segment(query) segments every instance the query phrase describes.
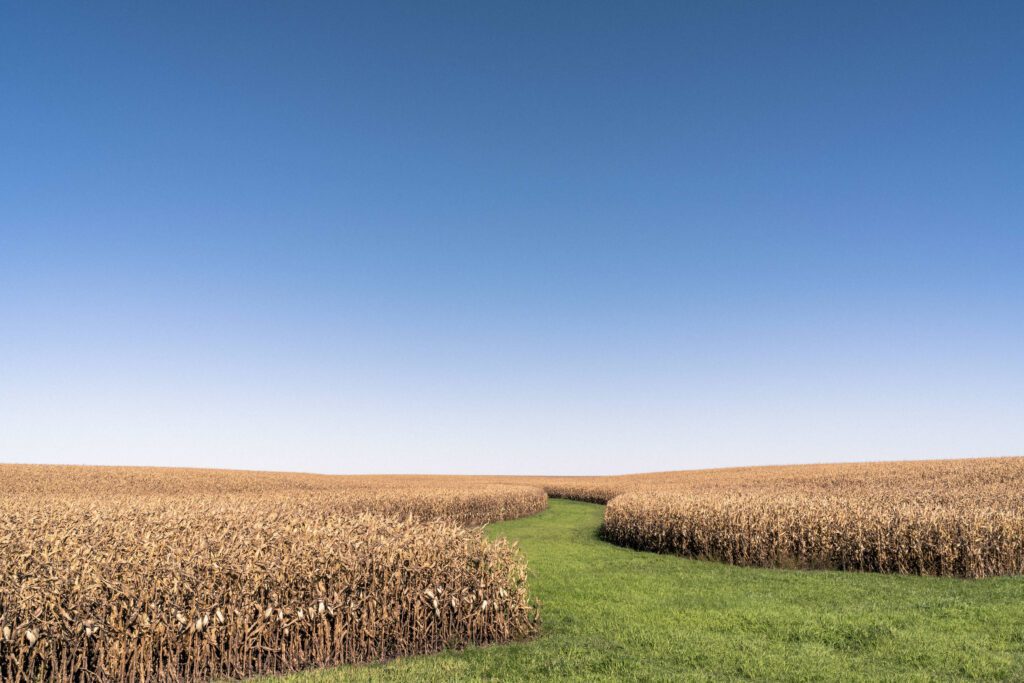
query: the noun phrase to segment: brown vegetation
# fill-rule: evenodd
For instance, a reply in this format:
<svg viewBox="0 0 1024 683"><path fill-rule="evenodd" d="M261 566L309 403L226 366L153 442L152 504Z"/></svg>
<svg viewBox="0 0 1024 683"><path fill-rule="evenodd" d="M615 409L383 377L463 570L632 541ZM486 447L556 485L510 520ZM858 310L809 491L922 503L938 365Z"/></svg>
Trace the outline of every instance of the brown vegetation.
<svg viewBox="0 0 1024 683"><path fill-rule="evenodd" d="M471 643L489 643L524 637L532 632L536 618L527 600L524 562L509 543L486 541L478 529L465 527L539 512L547 503L542 491L533 487L467 484L458 478L359 478L122 468L57 468L0 466L0 680L192 680L293 670L308 666L370 661Z"/></svg>
<svg viewBox="0 0 1024 683"><path fill-rule="evenodd" d="M0 466L0 680L192 680L287 671L310 666L371 661L472 643L498 642L530 635L537 620L527 598L524 562L509 543L485 541L477 525L538 513L552 496L607 503L604 532L611 541L632 547L755 566L784 566L975 577L1024 573L1024 458L746 468L603 477L334 477L317 475L173 469Z"/></svg>
<svg viewBox="0 0 1024 683"><path fill-rule="evenodd" d="M543 481L549 495L606 503L605 534L610 541L636 548L713 559L747 566L780 566L973 577L1024 573L1024 458L984 459L764 467L658 473L615 477L551 478Z"/></svg>

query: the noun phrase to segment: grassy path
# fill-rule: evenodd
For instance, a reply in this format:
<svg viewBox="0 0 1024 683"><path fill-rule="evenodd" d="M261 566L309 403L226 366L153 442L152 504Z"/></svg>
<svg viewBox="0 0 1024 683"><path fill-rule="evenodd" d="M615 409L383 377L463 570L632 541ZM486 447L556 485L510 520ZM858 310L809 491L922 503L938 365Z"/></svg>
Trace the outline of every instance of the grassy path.
<svg viewBox="0 0 1024 683"><path fill-rule="evenodd" d="M288 678L295 683L353 680L712 680L735 679L830 680L944 680L967 679L1024 681L1024 578L1011 578L974 581L865 574L750 569L628 550L602 542L598 536L603 506L552 499L549 511L530 518L492 525L488 533L517 540L530 563L532 593L543 603L543 635L530 642L402 659L387 664L316 671Z"/></svg>

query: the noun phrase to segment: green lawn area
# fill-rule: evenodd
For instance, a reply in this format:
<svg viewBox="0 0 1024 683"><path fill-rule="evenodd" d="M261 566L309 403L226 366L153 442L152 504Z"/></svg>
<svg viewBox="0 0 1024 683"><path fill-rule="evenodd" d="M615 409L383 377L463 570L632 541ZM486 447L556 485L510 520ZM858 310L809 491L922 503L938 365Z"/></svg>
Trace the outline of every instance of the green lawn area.
<svg viewBox="0 0 1024 683"><path fill-rule="evenodd" d="M623 549L599 540L603 506L553 499L549 510L537 516L489 526L489 534L517 540L529 563L531 592L542 605L543 633L533 641L402 659L385 664L314 671L285 679L298 683L355 680L415 681L432 680L726 680L905 680L998 679L1024 681L1024 578L969 580L874 575L839 572L750 569Z"/></svg>

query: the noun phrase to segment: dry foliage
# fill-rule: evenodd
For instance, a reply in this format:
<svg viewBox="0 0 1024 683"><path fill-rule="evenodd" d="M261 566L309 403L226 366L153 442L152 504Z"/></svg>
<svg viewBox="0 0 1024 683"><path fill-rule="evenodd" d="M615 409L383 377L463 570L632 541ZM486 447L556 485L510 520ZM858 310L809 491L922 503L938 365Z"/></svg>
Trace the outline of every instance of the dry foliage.
<svg viewBox="0 0 1024 683"><path fill-rule="evenodd" d="M18 466L0 466L0 681L192 680L288 671L310 666L371 661L472 643L498 642L530 635L537 619L527 599L524 562L509 543L486 541L475 525L537 513L546 506L545 490L553 496L607 503L604 532L610 540L628 546L756 566L826 567L855 570L974 577L1024 573L1024 458L747 468L604 477L353 477L224 471Z"/></svg>
<svg viewBox="0 0 1024 683"><path fill-rule="evenodd" d="M715 559L740 565L840 569L891 573L981 577L1024 572L1024 516L1017 512L977 506L968 501L952 504L907 501L898 495L855 498L841 494L821 496L798 490L717 496L668 492L627 493L613 499L605 511L605 536L614 542L642 549Z"/></svg>
<svg viewBox="0 0 1024 683"><path fill-rule="evenodd" d="M636 548L719 560L742 565L829 568L895 573L980 577L1024 573L1024 458L983 459L742 468L606 477L552 478L540 480L550 495L606 503L605 534L610 541Z"/></svg>
<svg viewBox="0 0 1024 683"><path fill-rule="evenodd" d="M295 670L310 666L371 661L472 643L491 643L528 636L535 628L535 613L527 603L525 564L513 546L503 541L488 542L474 524L537 513L547 505L543 491L529 486L473 485L459 478L351 478L180 470L0 466L0 681L56 681L193 680Z"/></svg>

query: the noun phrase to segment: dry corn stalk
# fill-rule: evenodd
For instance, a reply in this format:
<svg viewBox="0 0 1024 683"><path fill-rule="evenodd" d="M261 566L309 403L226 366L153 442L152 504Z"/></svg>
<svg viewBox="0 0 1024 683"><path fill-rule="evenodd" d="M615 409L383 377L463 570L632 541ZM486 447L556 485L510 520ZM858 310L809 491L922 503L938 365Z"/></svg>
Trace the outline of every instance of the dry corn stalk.
<svg viewBox="0 0 1024 683"><path fill-rule="evenodd" d="M510 543L486 541L476 524L538 512L547 502L542 490L519 486L467 486L462 482L403 480L400 486L300 475L268 476L246 473L0 466L0 681L170 681L249 676L331 664L371 661L472 643L489 643L525 637L535 628L535 614L527 599L524 562Z"/></svg>
<svg viewBox="0 0 1024 683"><path fill-rule="evenodd" d="M614 542L638 548L708 558L742 565L829 568L896 573L979 577L1024 573L1024 458L981 459L742 468L605 477L512 478L491 480L541 485L553 496L608 503L605 515L605 536Z"/></svg>

